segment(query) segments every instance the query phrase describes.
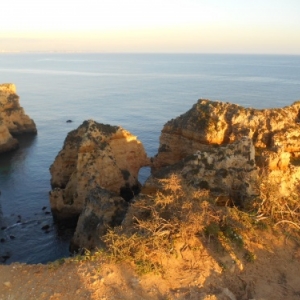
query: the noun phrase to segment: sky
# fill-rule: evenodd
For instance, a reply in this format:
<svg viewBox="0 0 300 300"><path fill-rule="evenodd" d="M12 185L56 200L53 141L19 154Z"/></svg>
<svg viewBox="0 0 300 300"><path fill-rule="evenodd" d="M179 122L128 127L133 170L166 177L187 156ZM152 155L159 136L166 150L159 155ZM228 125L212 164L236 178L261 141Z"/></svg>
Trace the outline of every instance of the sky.
<svg viewBox="0 0 300 300"><path fill-rule="evenodd" d="M21 51L56 52L147 53L240 53L263 54L293 54L300 55L300 0L250 0L246 1L238 0L7 0L1 4L0 23L0 52L17 52Z"/></svg>

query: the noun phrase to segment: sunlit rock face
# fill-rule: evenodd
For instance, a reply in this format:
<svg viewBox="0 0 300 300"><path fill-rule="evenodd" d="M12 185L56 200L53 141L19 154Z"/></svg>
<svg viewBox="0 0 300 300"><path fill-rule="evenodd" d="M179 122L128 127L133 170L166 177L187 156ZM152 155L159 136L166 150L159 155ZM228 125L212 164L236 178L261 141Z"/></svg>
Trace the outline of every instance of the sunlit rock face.
<svg viewBox="0 0 300 300"><path fill-rule="evenodd" d="M161 167L173 164L190 154L194 154L197 150L205 150L212 145L219 145L231 143L245 136L250 138L256 148L270 149L275 150L280 148L282 151L291 153L296 156L300 153L300 126L299 121L300 101L284 108L270 109L264 109L260 110L251 108L245 108L236 104L200 99L191 109L184 114L167 122L164 126L160 138L160 145L157 156L154 159L153 169L160 169Z"/></svg>
<svg viewBox="0 0 300 300"><path fill-rule="evenodd" d="M245 108L235 104L200 99L190 110L178 117L167 122L163 128L160 138L160 144L158 153L152 160L152 176L146 184L151 185L155 184L155 179L166 175L170 169L174 169L186 178L191 183L207 189L216 194L219 188L218 196L238 200L239 204L243 204L241 200L247 196L261 195L267 191L268 196L287 197L299 193L300 171L299 165L300 143L300 102L296 102L289 106L282 108L260 110L251 108ZM246 140L251 141L248 152L251 158L245 161L248 154L244 151L246 156L242 159L237 148L229 155L227 148L242 145ZM236 172L232 167L232 162L237 165ZM268 189L261 185L262 182L267 183ZM200 158L201 163L195 163ZM240 185L244 181L247 185ZM253 150L250 150L253 143Z"/></svg>
<svg viewBox="0 0 300 300"><path fill-rule="evenodd" d="M6 126L11 134L16 135L24 133L36 133L37 131L36 126L33 120L29 118L29 116L25 114L24 109L20 106L19 101L19 97L16 93L16 88L14 84L0 84L0 113L1 123Z"/></svg>
<svg viewBox="0 0 300 300"><path fill-rule="evenodd" d="M99 187L107 190L121 196L128 201L140 190L140 185L138 181L138 174L141 167L149 165L149 160L142 144L136 137L121 127L102 124L90 120L85 122L75 130L69 133L66 138L62 149L55 159L54 163L50 167L52 191L50 193L50 201L53 214L57 219L66 219L78 216L81 212L84 206L86 198L90 190Z"/></svg>
<svg viewBox="0 0 300 300"><path fill-rule="evenodd" d="M19 97L16 93L16 88L14 84L0 84L0 153L12 150L18 147L18 141L11 135L17 135L27 133L31 133L36 134L37 132L36 126L33 120L28 117L25 113L23 108L19 105Z"/></svg>
<svg viewBox="0 0 300 300"><path fill-rule="evenodd" d="M77 223L76 230L71 242L70 247L70 252L77 252L81 249L90 249L101 248L105 245L101 237L106 234L108 228L120 225L127 211L128 203L121 197L114 193L108 191L98 187L89 192L86 199L86 203L81 213Z"/></svg>
<svg viewBox="0 0 300 300"><path fill-rule="evenodd" d="M210 191L217 201L227 202L227 204L232 204L241 207L259 194L258 172L255 163L255 149L251 139L244 137L230 144L219 146L212 146L205 151L197 151L193 154L187 156L179 162L160 169L152 174L145 183L144 190L159 190L160 186L159 179L168 178L173 174L177 174L188 184L197 189L205 189Z"/></svg>

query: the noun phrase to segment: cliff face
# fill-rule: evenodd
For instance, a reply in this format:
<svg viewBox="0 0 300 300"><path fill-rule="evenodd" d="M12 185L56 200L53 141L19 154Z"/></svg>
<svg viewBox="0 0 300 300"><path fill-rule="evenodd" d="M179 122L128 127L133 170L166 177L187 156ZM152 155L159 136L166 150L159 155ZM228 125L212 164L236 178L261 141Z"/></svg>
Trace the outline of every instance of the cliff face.
<svg viewBox="0 0 300 300"><path fill-rule="evenodd" d="M5 125L1 124L0 125L0 153L9 151L17 148L18 146L18 141L14 138L13 138L9 132L8 128Z"/></svg>
<svg viewBox="0 0 300 300"><path fill-rule="evenodd" d="M263 203L264 199L279 201L292 197L298 198L300 186L300 142L298 138L300 127L298 123L300 103L296 102L291 106L280 109L269 109L261 110L249 109L233 104L204 100L200 100L188 112L166 123L162 131L158 153L151 161L152 173L144 185L143 193L150 195L161 188L161 180L170 177L174 174L179 175L186 185L200 190L206 189L218 205L233 205L243 208L250 206L257 200ZM137 178L140 167L149 165L149 160L141 143L127 131L120 127L101 124L91 121L85 121L78 129L69 133L61 150L50 169L52 177L51 184L53 189L50 194L51 209L56 218L65 219L80 216L74 237L71 244L71 249L86 248L90 249L103 246L102 236L106 233L107 228L121 223L126 213L129 200L140 190ZM123 226L130 217L126 216ZM139 201L139 196L134 201Z"/></svg>
<svg viewBox="0 0 300 300"><path fill-rule="evenodd" d="M59 219L65 219L78 216L81 212L84 206L86 198L90 190L99 187L106 189L111 192L121 195L124 199L129 200L139 191L140 187L138 180L138 172L141 167L149 165L149 160L143 146L139 140L129 132L120 127L101 124L90 120L85 122L75 130L69 133L64 143L63 149L60 151L50 169L51 177L51 184L53 189L50 193L50 201L53 214Z"/></svg>
<svg viewBox="0 0 300 300"><path fill-rule="evenodd" d="M114 193L112 193L99 187L97 187L89 192L87 196L85 205L79 217L75 232L71 242L70 249L72 253L84 248L91 249L100 248L104 246L104 243L101 238L107 231L108 228L120 225L127 211L128 203L121 197Z"/></svg>
<svg viewBox="0 0 300 300"><path fill-rule="evenodd" d="M14 84L1 84L0 87L0 152L8 151L17 148L18 142L10 135L17 135L25 133L31 133L36 134L37 132L36 126L33 120L28 117L25 113L23 108L19 105L19 97L16 93L16 88Z"/></svg>
<svg viewBox="0 0 300 300"><path fill-rule="evenodd" d="M156 190L160 189L159 180L168 177L172 174L180 175L187 183L197 189L208 189L213 197L214 196L219 204L226 204L242 207L249 201L251 201L254 197L259 196L259 191L258 172L255 163L255 149L251 139L244 137L242 139L229 144L218 147L212 147L206 151L195 151L194 155L189 155L179 162L164 168L154 173L146 182L144 186L144 190Z"/></svg>
<svg viewBox="0 0 300 300"><path fill-rule="evenodd" d="M299 138L300 134L300 102L296 102L290 106L279 109L267 109L259 110L251 108L245 108L234 104L200 99L191 109L184 114L167 122L163 128L160 139L160 146L157 155L154 160L154 169L159 169L164 166L173 164L179 161L187 155L195 153L195 151L200 150L206 151L212 145L220 145L230 143L244 136L251 138L256 148L276 149L281 148L282 151L292 153L297 157L300 152L300 142Z"/></svg>
<svg viewBox="0 0 300 300"><path fill-rule="evenodd" d="M202 178L202 186L214 192L219 182L219 197L228 196L232 188L243 195L254 195L249 189L258 191L257 195L262 195L266 189L261 184L268 185L268 196L286 197L298 193L300 178L299 158L300 150L300 112L300 102L296 102L290 106L279 109L265 109L261 110L246 108L233 104L200 99L191 109L184 114L166 123L161 133L158 154L153 159L152 171L154 178L175 164L182 164L182 160L190 155L198 155L202 160L205 156L208 162L197 166L201 169L194 171L195 177L188 180L193 182ZM249 150L252 158L246 163L240 159L240 151L235 150L228 156L228 146L238 143L243 144L243 140L251 140L254 146L253 150ZM247 189L234 183L239 178L241 182L248 177L245 167L251 163L253 169L257 168L256 179L254 173L250 176L251 180ZM224 174L229 175L232 171L231 166L233 161L237 161L240 171L233 176L220 180ZM187 166L182 165L181 173L184 174ZM236 198L231 195L231 199Z"/></svg>

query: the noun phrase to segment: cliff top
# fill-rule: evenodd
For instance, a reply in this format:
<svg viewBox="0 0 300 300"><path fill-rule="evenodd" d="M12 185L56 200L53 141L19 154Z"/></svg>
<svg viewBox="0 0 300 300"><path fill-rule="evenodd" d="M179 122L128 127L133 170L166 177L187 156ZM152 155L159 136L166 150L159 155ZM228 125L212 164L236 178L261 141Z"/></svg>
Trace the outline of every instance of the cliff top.
<svg viewBox="0 0 300 300"><path fill-rule="evenodd" d="M168 181L164 181L164 188L172 192L166 197L161 194L154 199L147 197L138 201L133 205L128 222L133 222L134 226L127 227L130 231L138 229L142 230L133 234L125 231L126 223L123 228L117 228L107 234L108 249L67 259L61 259L47 265L36 265L14 264L0 267L0 299L57 299L128 299L182 299L218 300L255 299L294 300L299 299L300 293L299 269L300 265L300 242L285 234L281 227L272 225L268 220L242 213L234 208L220 208L208 201L205 194L193 195L199 198L199 203L182 202L178 197L190 197L193 191L182 188L175 176ZM149 209L156 217L150 221L141 219L139 213L146 216ZM226 220L222 228L217 226L218 220ZM171 220L167 219L168 209L175 217ZM178 233L177 237L171 234L175 229ZM203 226L204 231L194 235ZM180 223L179 217L188 221ZM130 218L135 215L135 219Z"/></svg>
<svg viewBox="0 0 300 300"><path fill-rule="evenodd" d="M0 84L0 94L1 92L10 93L16 93L16 88L15 84L9 83L3 83L5 84Z"/></svg>

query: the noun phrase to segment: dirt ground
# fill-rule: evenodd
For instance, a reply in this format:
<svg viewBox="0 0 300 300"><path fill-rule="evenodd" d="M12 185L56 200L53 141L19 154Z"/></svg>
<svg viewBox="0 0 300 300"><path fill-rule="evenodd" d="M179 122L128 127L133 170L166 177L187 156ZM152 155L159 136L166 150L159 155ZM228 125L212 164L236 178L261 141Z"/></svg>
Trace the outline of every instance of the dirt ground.
<svg viewBox="0 0 300 300"><path fill-rule="evenodd" d="M177 255L160 258L164 269L158 273L148 273L144 275L137 275L131 263L119 263L115 264L98 261L81 261L67 260L62 264L56 262L46 265L30 265L22 264L0 265L0 300L49 299L53 300L102 299L198 299L209 300L216 299L233 300L246 299L265 300L300 299L300 247L289 238L262 233L262 236L254 238L251 244L251 250L254 255L251 259L245 257L243 251L232 249L224 251L217 250L212 241L208 241L193 249L183 245Z"/></svg>

